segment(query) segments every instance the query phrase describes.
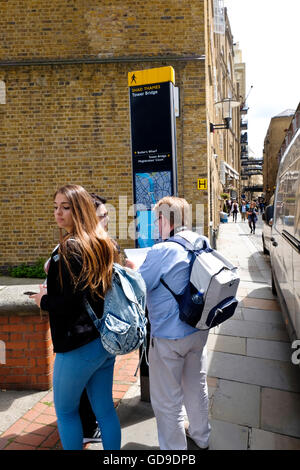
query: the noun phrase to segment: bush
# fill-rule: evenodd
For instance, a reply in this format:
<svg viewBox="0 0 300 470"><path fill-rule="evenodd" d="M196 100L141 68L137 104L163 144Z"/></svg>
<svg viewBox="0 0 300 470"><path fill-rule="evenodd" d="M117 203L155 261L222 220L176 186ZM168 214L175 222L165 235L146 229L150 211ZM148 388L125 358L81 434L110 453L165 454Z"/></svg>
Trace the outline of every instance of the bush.
<svg viewBox="0 0 300 470"><path fill-rule="evenodd" d="M45 278L46 276L44 269L44 265L46 260L41 258L33 265L29 265L23 264L19 266L13 268L9 271L9 275L12 277L21 278L21 277L28 278Z"/></svg>
<svg viewBox="0 0 300 470"><path fill-rule="evenodd" d="M227 193L221 193L220 196L222 199L230 199L230 195Z"/></svg>

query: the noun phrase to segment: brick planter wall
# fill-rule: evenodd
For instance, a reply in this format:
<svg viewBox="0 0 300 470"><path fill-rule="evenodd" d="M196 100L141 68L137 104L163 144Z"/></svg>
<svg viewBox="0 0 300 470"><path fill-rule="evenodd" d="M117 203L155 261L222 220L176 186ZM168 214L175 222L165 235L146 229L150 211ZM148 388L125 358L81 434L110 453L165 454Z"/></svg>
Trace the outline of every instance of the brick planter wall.
<svg viewBox="0 0 300 470"><path fill-rule="evenodd" d="M48 317L41 318L39 310L30 300L21 298L16 303L17 293L14 299L14 305L11 304L10 299L9 290L16 289L22 294L26 286L15 286L13 287L6 287L0 291L0 338L1 344L0 371L0 388L4 389L23 390L27 389L34 390L47 390L51 388L52 384L52 374L54 357L49 325Z"/></svg>

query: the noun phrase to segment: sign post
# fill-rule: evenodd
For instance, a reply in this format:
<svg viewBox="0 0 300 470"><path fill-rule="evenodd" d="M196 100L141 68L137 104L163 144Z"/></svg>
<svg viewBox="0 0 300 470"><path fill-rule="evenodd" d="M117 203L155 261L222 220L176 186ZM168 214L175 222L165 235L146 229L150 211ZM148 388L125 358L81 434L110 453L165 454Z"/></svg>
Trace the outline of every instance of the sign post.
<svg viewBox="0 0 300 470"><path fill-rule="evenodd" d="M133 197L136 210L136 247L151 247L158 238L155 228L153 217L151 210L157 201L165 196L177 195L176 135L174 97L175 74L173 67L165 67L129 72L128 81L130 97L131 139L133 186Z"/></svg>
<svg viewBox="0 0 300 470"><path fill-rule="evenodd" d="M133 189L133 198L136 210L136 248L151 247L159 237L153 218L153 207L162 197L177 195L176 131L174 97L175 74L173 67L162 67L127 73L130 98L131 137ZM144 357L141 362L140 371L141 397L142 401L150 402L149 383L149 371ZM148 328L147 340L150 345L150 332Z"/></svg>

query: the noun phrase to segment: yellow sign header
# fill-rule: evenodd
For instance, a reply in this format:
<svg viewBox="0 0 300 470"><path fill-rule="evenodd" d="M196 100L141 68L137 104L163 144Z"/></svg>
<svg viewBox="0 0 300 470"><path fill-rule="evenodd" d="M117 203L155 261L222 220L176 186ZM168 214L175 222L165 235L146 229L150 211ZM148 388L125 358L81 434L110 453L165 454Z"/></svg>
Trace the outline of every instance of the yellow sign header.
<svg viewBox="0 0 300 470"><path fill-rule="evenodd" d="M175 72L172 66L165 66L167 67L162 67L130 72L128 74L128 87L143 85L158 83L167 82L172 82L175 86Z"/></svg>

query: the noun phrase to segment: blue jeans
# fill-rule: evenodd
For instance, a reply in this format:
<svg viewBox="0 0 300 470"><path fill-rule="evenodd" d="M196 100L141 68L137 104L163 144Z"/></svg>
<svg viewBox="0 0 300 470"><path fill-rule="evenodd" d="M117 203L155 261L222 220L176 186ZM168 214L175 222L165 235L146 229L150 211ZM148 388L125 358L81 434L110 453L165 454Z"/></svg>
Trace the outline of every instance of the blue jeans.
<svg viewBox="0 0 300 470"><path fill-rule="evenodd" d="M83 432L79 412L80 398L85 387L101 431L104 450L119 450L121 443L121 433L119 420L115 410L112 395L113 373L115 358L103 348L100 337L86 345L66 353L56 353L53 378L54 401L58 423L58 428L63 448L67 450L80 450L83 446Z"/></svg>

